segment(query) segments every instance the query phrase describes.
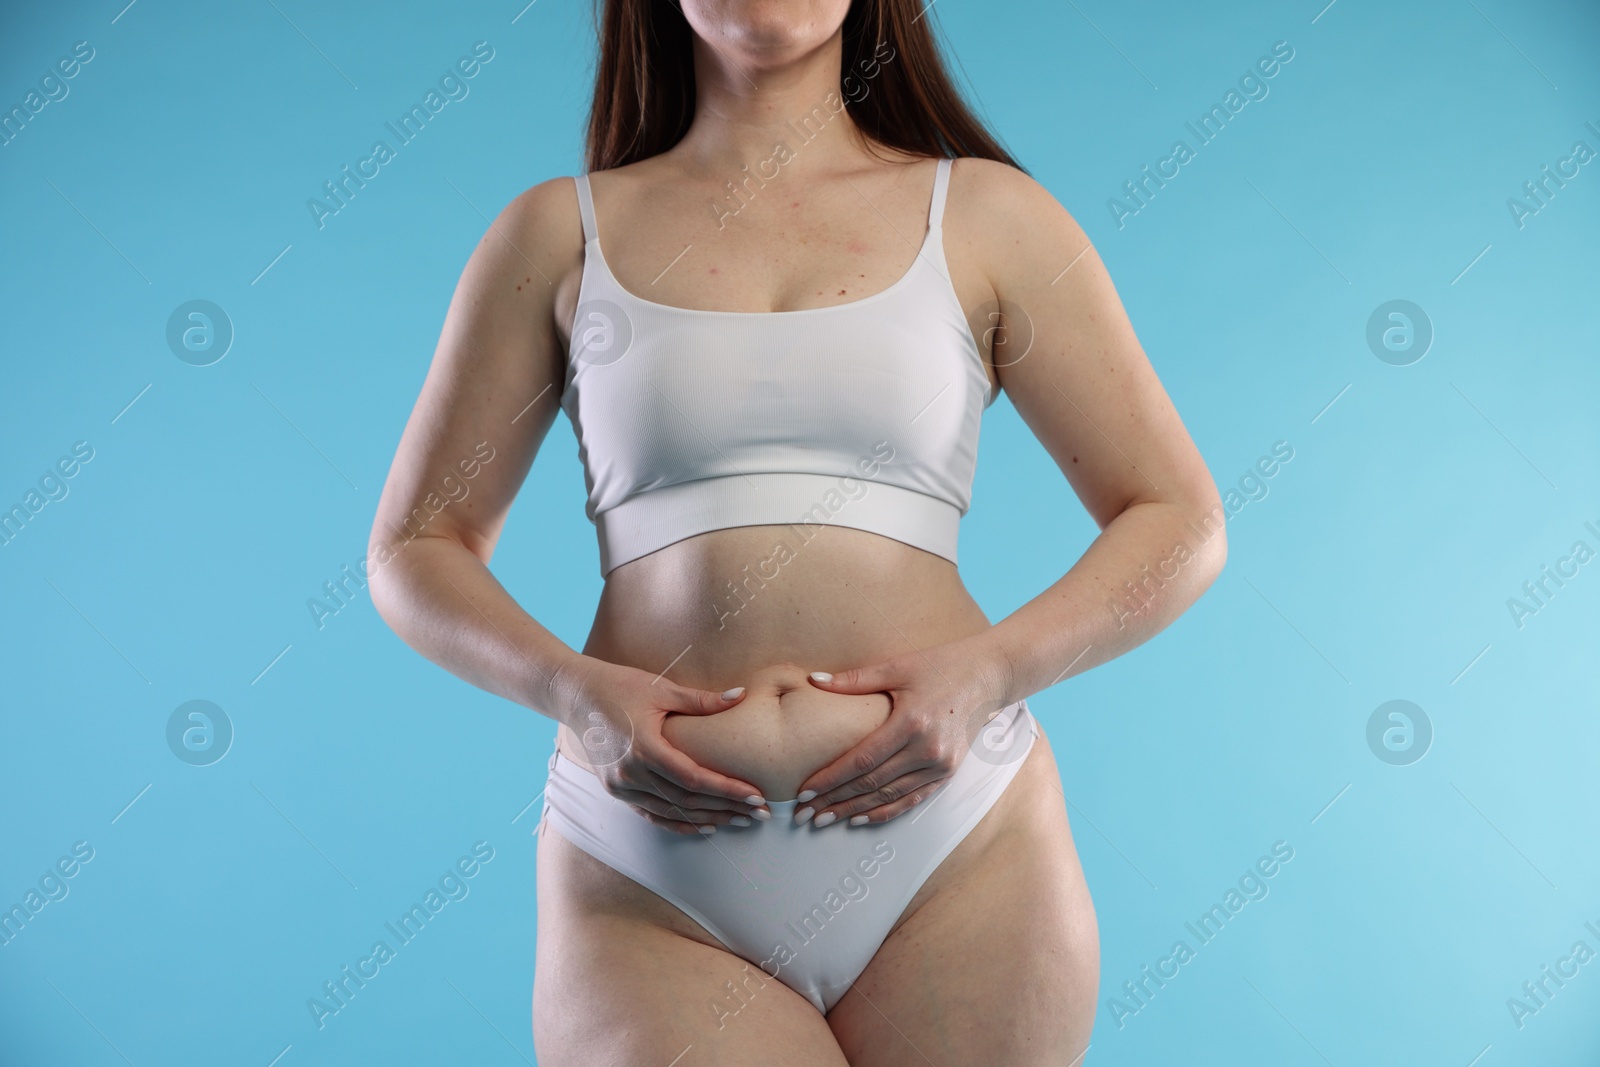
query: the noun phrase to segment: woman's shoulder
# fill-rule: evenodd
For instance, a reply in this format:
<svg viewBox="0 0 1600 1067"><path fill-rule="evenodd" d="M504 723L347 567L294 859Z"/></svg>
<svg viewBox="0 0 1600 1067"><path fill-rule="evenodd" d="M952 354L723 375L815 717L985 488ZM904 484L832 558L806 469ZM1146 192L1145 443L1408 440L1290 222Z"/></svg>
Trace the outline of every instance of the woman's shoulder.
<svg viewBox="0 0 1600 1067"><path fill-rule="evenodd" d="M523 233L559 243L567 236L580 251L582 246L580 210L575 187L576 176L562 175L547 179L525 189L508 203L497 223L506 223Z"/></svg>
<svg viewBox="0 0 1600 1067"><path fill-rule="evenodd" d="M1051 193L1029 174L1005 162L981 157L959 157L952 161L948 196L950 206L963 205L978 219L998 209L1004 217L1026 216L1030 212L1049 206L1058 211L1064 210Z"/></svg>
<svg viewBox="0 0 1600 1067"><path fill-rule="evenodd" d="M1055 260L1064 248L1079 249L1087 239L1078 223L1050 191L1030 175L1007 163L980 157L960 157L952 163L945 213L945 229L951 241L965 247L992 282L1000 282L1015 274Z"/></svg>

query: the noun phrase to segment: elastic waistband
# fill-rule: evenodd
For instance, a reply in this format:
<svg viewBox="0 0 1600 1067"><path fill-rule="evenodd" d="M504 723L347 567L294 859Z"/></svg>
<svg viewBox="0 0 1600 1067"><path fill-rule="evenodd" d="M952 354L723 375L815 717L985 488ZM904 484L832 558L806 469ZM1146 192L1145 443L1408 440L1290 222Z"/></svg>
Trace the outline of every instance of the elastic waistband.
<svg viewBox="0 0 1600 1067"><path fill-rule="evenodd" d="M603 575L621 564L685 538L711 530L754 525L792 525L803 542L811 537L810 525L844 526L887 536L956 562L959 525L963 509L946 499L880 479L856 478L846 475L787 472L754 472L701 479L655 488L631 497L595 516Z"/></svg>

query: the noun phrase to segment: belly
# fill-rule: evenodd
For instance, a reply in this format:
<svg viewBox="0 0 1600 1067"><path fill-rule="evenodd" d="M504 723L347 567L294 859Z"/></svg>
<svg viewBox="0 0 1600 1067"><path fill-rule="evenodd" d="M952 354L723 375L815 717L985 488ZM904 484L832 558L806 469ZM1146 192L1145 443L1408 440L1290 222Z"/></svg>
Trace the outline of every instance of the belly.
<svg viewBox="0 0 1600 1067"><path fill-rule="evenodd" d="M745 683L743 675L778 664L793 663L830 671L983 631L989 621L967 591L954 564L944 558L887 537L845 527L814 526L803 540L794 526L751 526L714 531L688 538L616 568L607 577L584 653L667 675L682 684L718 689Z"/></svg>
<svg viewBox="0 0 1600 1067"><path fill-rule="evenodd" d="M752 673L742 702L727 711L710 716L671 715L663 723L663 735L672 744L704 767L754 783L769 801L795 800L801 781L849 749L886 720L891 706L887 694L843 695L825 692L809 684L805 668L792 664L778 664Z"/></svg>
<svg viewBox="0 0 1600 1067"><path fill-rule="evenodd" d="M702 766L754 784L768 801L795 800L801 781L858 743L887 719L891 705L887 694L841 695L817 689L807 679L807 669L794 663L780 663L748 673L740 680L747 690L741 702L725 711L707 716L672 714L663 721L662 732L667 741ZM559 743L564 756L583 766L589 766L580 743L563 726Z"/></svg>
<svg viewBox="0 0 1600 1067"><path fill-rule="evenodd" d="M704 767L757 784L768 800L793 800L800 782L853 746L888 717L887 694L837 695L813 687L806 676L815 669L836 672L982 632L990 624L948 560L886 537L844 527L822 527L801 543L790 526L751 526L711 532L681 541L613 570L607 578L584 654L665 676L676 683L717 692L742 684L748 690L739 705L712 716L670 715L662 727L667 740ZM582 748L566 726L560 728L562 753L582 764Z"/></svg>

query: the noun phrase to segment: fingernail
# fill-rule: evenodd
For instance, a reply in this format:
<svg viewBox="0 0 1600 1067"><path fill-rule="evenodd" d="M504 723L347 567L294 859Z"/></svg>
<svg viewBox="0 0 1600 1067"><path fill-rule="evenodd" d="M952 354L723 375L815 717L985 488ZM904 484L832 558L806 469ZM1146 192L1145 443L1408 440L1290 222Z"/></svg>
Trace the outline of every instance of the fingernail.
<svg viewBox="0 0 1600 1067"><path fill-rule="evenodd" d="M715 833L717 828L713 825L708 824L706 825L702 825L697 828L698 832L702 834L707 835Z"/></svg>
<svg viewBox="0 0 1600 1067"><path fill-rule="evenodd" d="M735 826L747 827L753 824L750 818L740 815L730 818L730 823Z"/></svg>
<svg viewBox="0 0 1600 1067"><path fill-rule="evenodd" d="M830 824L836 820L838 816L833 812L826 812L814 818L813 825L817 827L822 827Z"/></svg>
<svg viewBox="0 0 1600 1067"><path fill-rule="evenodd" d="M745 798L745 803L755 807L760 807L766 804L764 798L757 794L751 794Z"/></svg>
<svg viewBox="0 0 1600 1067"><path fill-rule="evenodd" d="M795 822L802 824L808 821L815 812L811 807L805 807L798 810L795 814Z"/></svg>
<svg viewBox="0 0 1600 1067"><path fill-rule="evenodd" d="M770 810L763 808L758 808L752 812L753 817L760 821L769 821L772 817Z"/></svg>
<svg viewBox="0 0 1600 1067"><path fill-rule="evenodd" d="M850 825L855 826L865 825L869 820L867 815L863 814L858 814L850 819Z"/></svg>
<svg viewBox="0 0 1600 1067"><path fill-rule="evenodd" d="M833 677L830 673L821 671L811 672L809 677L815 681L823 683L831 682Z"/></svg>
<svg viewBox="0 0 1600 1067"><path fill-rule="evenodd" d="M808 789L800 793L796 798L800 803L804 803L815 798L817 794L815 790Z"/></svg>
<svg viewBox="0 0 1600 1067"><path fill-rule="evenodd" d="M727 700L733 700L738 698L744 691L745 687L741 686L727 690L721 694L722 699Z"/></svg>

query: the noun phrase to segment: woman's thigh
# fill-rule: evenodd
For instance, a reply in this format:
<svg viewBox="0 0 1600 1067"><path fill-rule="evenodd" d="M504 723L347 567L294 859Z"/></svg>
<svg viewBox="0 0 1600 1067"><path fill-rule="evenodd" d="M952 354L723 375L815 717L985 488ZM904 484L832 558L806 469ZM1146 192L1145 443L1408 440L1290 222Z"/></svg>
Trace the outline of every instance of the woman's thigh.
<svg viewBox="0 0 1600 1067"><path fill-rule="evenodd" d="M826 1020L801 996L719 945L706 931L664 900L583 852L545 825L538 848L538 943L533 1005L534 1044L540 1067L744 1067L757 1063L774 1067L848 1067Z"/></svg>
<svg viewBox="0 0 1600 1067"><path fill-rule="evenodd" d="M1088 1045L1097 1000L1099 952L1094 910L1073 843L1053 755L1042 736L1004 794L977 829L937 869L923 898L885 942L861 976L830 1013L827 1021L850 1063L864 1067L966 1067L1071 1067Z"/></svg>

